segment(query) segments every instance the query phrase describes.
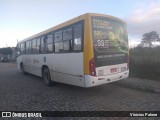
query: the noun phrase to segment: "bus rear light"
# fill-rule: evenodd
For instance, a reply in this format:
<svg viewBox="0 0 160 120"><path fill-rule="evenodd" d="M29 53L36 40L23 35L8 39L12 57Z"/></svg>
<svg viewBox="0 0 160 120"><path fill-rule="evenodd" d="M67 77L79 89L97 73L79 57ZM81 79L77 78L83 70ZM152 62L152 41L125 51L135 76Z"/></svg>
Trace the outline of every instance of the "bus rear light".
<svg viewBox="0 0 160 120"><path fill-rule="evenodd" d="M128 58L127 67L127 71L129 68L129 60Z"/></svg>
<svg viewBox="0 0 160 120"><path fill-rule="evenodd" d="M93 57L89 62L89 71L91 76L96 76L95 64L94 59Z"/></svg>
<svg viewBox="0 0 160 120"><path fill-rule="evenodd" d="M127 63L127 71L129 68L129 63Z"/></svg>
<svg viewBox="0 0 160 120"><path fill-rule="evenodd" d="M127 66L127 70L129 70L129 65L130 59L129 50L128 52L128 57Z"/></svg>

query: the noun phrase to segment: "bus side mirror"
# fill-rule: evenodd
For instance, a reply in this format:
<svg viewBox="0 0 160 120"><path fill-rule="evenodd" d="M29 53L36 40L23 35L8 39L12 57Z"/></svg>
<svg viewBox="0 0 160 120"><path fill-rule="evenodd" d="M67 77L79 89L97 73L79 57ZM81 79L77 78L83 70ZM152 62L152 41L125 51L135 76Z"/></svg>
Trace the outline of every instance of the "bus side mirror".
<svg viewBox="0 0 160 120"><path fill-rule="evenodd" d="M16 55L19 56L20 54L19 50L18 52L17 50Z"/></svg>

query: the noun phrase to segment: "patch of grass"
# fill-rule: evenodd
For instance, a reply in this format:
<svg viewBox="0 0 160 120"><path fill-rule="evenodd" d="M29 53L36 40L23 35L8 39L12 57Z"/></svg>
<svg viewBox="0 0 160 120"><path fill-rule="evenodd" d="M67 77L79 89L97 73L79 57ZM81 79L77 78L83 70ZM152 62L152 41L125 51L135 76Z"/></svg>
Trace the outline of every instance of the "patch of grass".
<svg viewBox="0 0 160 120"><path fill-rule="evenodd" d="M132 76L144 78L149 79L160 80L160 47L151 48L147 48L138 47L131 49L130 50L130 76Z"/></svg>

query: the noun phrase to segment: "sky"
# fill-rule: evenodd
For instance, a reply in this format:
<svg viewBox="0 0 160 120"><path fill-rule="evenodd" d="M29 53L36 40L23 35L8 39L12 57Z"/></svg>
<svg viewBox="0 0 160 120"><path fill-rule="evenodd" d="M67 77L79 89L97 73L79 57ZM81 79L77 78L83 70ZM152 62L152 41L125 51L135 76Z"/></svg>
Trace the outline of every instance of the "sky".
<svg viewBox="0 0 160 120"><path fill-rule="evenodd" d="M127 22L128 29L129 41L130 46L134 46L140 43L143 34L147 32L155 31L160 35L160 0L0 0L0 47L15 47L17 43L17 39L19 41L52 27L82 14L87 13L100 13L114 16L122 19Z"/></svg>

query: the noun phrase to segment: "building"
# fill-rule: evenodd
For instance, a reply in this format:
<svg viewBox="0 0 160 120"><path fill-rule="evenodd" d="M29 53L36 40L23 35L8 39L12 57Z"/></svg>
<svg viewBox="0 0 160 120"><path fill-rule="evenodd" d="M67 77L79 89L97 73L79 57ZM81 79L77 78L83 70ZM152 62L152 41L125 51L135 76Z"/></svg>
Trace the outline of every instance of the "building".
<svg viewBox="0 0 160 120"><path fill-rule="evenodd" d="M10 47L12 51L12 53L7 55L4 55L0 53L0 58L3 57L7 57L8 58L10 62L16 61L16 47Z"/></svg>
<svg viewBox="0 0 160 120"><path fill-rule="evenodd" d="M8 56L7 56L10 61L16 61L16 47L11 47L12 51L12 54L8 54Z"/></svg>

